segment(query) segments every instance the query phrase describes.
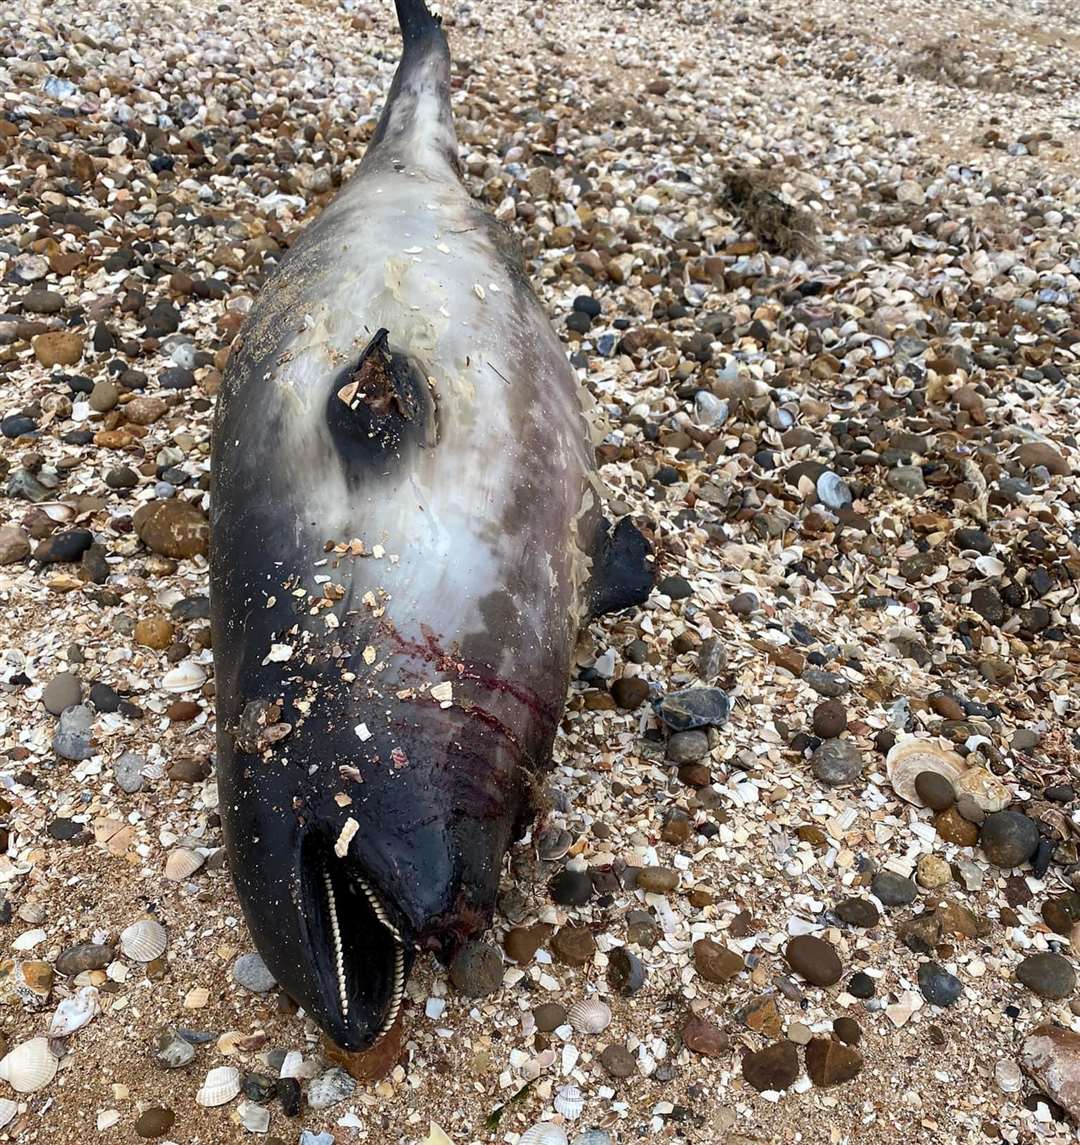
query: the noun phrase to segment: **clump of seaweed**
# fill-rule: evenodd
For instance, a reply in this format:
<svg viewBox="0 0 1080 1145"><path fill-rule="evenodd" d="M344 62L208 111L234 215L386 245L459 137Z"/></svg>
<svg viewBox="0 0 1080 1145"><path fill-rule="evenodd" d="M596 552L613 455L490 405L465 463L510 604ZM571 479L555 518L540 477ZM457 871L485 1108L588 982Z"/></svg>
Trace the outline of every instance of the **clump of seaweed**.
<svg viewBox="0 0 1080 1145"><path fill-rule="evenodd" d="M819 228L814 214L806 208L789 200L781 191L782 174L779 169L740 168L731 170L724 176L721 201L732 213L741 217L746 228L753 232L762 246L790 258L812 256L818 252Z"/></svg>

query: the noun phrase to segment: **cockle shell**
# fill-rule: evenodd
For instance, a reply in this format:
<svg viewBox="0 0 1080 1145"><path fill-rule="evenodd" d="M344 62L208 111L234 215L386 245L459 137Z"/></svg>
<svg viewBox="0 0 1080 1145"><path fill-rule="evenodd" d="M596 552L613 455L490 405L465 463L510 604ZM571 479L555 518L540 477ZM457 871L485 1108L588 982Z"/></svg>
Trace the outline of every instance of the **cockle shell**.
<svg viewBox="0 0 1080 1145"><path fill-rule="evenodd" d="M203 856L198 852L186 847L179 847L172 850L167 856L164 871L165 877L172 881L181 882L185 880L201 868L205 860Z"/></svg>
<svg viewBox="0 0 1080 1145"><path fill-rule="evenodd" d="M602 1032L610 1025L612 1018L612 1013L609 1006L595 997L577 1001L570 1008L568 1012L568 1019L573 1028L580 1033L589 1034L596 1034Z"/></svg>
<svg viewBox="0 0 1080 1145"><path fill-rule="evenodd" d="M0 1099L0 1130L4 1127L14 1118L18 1111L18 1103L6 1098Z"/></svg>
<svg viewBox="0 0 1080 1145"><path fill-rule="evenodd" d="M152 919L142 919L124 929L120 935L120 947L125 956L139 962L149 962L161 956L166 949L167 937L164 926Z"/></svg>
<svg viewBox="0 0 1080 1145"><path fill-rule="evenodd" d="M225 1104L237 1096L240 1091L240 1071L234 1067L222 1066L211 1068L196 1095L197 1104L206 1107L211 1107Z"/></svg>
<svg viewBox="0 0 1080 1145"><path fill-rule="evenodd" d="M0 1078L8 1082L17 1092L24 1093L34 1092L49 1084L55 1076L58 1066L57 1060L50 1050L48 1040L43 1037L36 1037L14 1047L0 1062Z"/></svg>
<svg viewBox="0 0 1080 1145"><path fill-rule="evenodd" d="M91 985L81 989L73 996L65 999L59 1004L50 1021L48 1032L49 1038L65 1038L87 1025L100 1010L98 990Z"/></svg>
<svg viewBox="0 0 1080 1145"><path fill-rule="evenodd" d="M915 781L918 775L925 771L933 771L949 780L955 787L967 770L964 760L956 753L940 746L936 741L921 739L909 739L898 743L891 749L886 759L886 770L895 793L906 801L918 806L923 805L915 789Z"/></svg>
<svg viewBox="0 0 1080 1145"><path fill-rule="evenodd" d="M534 1124L521 1135L518 1145L568 1145L568 1138L564 1130L559 1126L549 1122Z"/></svg>
<svg viewBox="0 0 1080 1145"><path fill-rule="evenodd" d="M206 681L206 673L200 665L191 660L184 660L162 678L162 686L166 691L180 693L196 690Z"/></svg>
<svg viewBox="0 0 1080 1145"><path fill-rule="evenodd" d="M583 1112L585 1103L584 1098L579 1088L573 1085L565 1085L558 1090L552 1104L557 1112L570 1120L576 1120Z"/></svg>

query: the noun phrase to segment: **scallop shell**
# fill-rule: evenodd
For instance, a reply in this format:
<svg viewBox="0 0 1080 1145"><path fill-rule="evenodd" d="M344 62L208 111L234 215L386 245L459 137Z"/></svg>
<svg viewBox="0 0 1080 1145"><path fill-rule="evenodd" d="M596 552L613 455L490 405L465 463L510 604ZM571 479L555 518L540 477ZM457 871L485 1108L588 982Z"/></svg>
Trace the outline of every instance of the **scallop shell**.
<svg viewBox="0 0 1080 1145"><path fill-rule="evenodd" d="M165 928L154 919L143 919L124 929L120 935L120 947L125 956L139 962L149 962L161 956L166 949L167 939Z"/></svg>
<svg viewBox="0 0 1080 1145"><path fill-rule="evenodd" d="M520 1136L518 1145L568 1145L568 1137L561 1127L549 1122L534 1124Z"/></svg>
<svg viewBox="0 0 1080 1145"><path fill-rule="evenodd" d="M162 687L168 692L182 693L195 690L201 687L207 678L206 672L200 665L191 660L184 660L162 678Z"/></svg>
<svg viewBox="0 0 1080 1145"><path fill-rule="evenodd" d="M201 1087L196 1094L196 1100L200 1106L211 1107L226 1104L240 1093L240 1071L234 1067L222 1066L210 1069Z"/></svg>
<svg viewBox="0 0 1080 1145"><path fill-rule="evenodd" d="M923 805L915 790L915 781L918 775L925 771L932 771L943 776L956 785L967 770L963 760L957 753L939 746L935 741L910 739L894 745L886 759L886 770L895 793L906 801L919 806Z"/></svg>
<svg viewBox="0 0 1080 1145"><path fill-rule="evenodd" d="M985 768L973 767L967 770L956 784L957 795L969 794L984 812L991 813L1003 810L1012 800L1012 795L1007 786Z"/></svg>
<svg viewBox="0 0 1080 1145"><path fill-rule="evenodd" d="M56 1009L50 1021L48 1032L49 1038L65 1038L87 1025L100 1010L98 990L92 986L86 986L73 996L63 1000Z"/></svg>
<svg viewBox="0 0 1080 1145"><path fill-rule="evenodd" d="M11 1050L0 1062L0 1078L8 1082L17 1092L24 1093L34 1092L49 1084L56 1075L58 1064L57 1060L50 1050L48 1040L43 1037L36 1037L20 1044Z"/></svg>
<svg viewBox="0 0 1080 1145"><path fill-rule="evenodd" d="M14 1118L18 1111L18 1103L9 1099L4 1098L0 1100L0 1130L4 1127Z"/></svg>
<svg viewBox="0 0 1080 1145"><path fill-rule="evenodd" d="M565 1085L558 1090L552 1104L557 1112L570 1120L576 1120L584 1110L585 1103L584 1098L579 1088L574 1085Z"/></svg>
<svg viewBox="0 0 1080 1145"><path fill-rule="evenodd" d="M568 1012L568 1019L573 1028L580 1033L587 1034L596 1034L602 1032L610 1025L612 1018L611 1008L597 998L589 998L578 1001L571 1006Z"/></svg>
<svg viewBox="0 0 1080 1145"><path fill-rule="evenodd" d="M182 882L198 871L205 861L204 857L199 852L183 847L177 847L167 855L164 870L165 877L171 881Z"/></svg>

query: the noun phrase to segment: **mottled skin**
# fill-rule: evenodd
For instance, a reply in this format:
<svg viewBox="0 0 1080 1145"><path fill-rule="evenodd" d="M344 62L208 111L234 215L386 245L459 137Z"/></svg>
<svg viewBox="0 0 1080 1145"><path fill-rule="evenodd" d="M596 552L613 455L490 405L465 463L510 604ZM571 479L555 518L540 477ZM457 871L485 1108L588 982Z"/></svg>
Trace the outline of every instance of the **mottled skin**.
<svg viewBox="0 0 1080 1145"><path fill-rule="evenodd" d="M386 1002L386 950L364 937L349 954L357 995L343 1015L327 944L317 873L321 863L363 873L379 894L408 945L450 956L464 938L488 926L505 849L529 815L533 775L548 763L581 621L599 508L580 391L561 345L519 264L508 231L472 201L459 176L448 98L449 56L441 30L410 2L399 6L407 47L375 139L355 176L298 241L261 293L234 347L218 404L214 440L211 576L217 699L220 806L234 879L256 945L281 983L340 1045L354 1050L373 1040ZM395 404L377 434L337 397L378 328L389 330L389 349L414 370L408 417ZM262 750L234 734L247 704L277 702L290 733ZM344 860L334 858L332 846L350 817L360 825ZM326 547L356 538L370 555L329 554ZM359 931L374 928L370 914L358 908L350 917ZM450 705L430 696L431 686L452 684Z"/></svg>

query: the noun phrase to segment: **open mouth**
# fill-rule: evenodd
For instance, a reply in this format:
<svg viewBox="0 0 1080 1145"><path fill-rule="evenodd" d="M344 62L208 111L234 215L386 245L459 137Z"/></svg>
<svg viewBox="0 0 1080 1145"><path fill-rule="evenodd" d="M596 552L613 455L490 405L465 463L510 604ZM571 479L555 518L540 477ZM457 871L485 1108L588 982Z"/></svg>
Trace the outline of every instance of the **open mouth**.
<svg viewBox="0 0 1080 1145"><path fill-rule="evenodd" d="M328 1005L335 1003L328 1032L347 1051L368 1048L394 1027L404 997L407 968L407 945L384 900L371 881L352 864L321 852L309 856L305 867L313 885L307 901L316 905L314 919L308 921L313 938L323 946L324 956L317 961L330 977L321 992Z"/></svg>

